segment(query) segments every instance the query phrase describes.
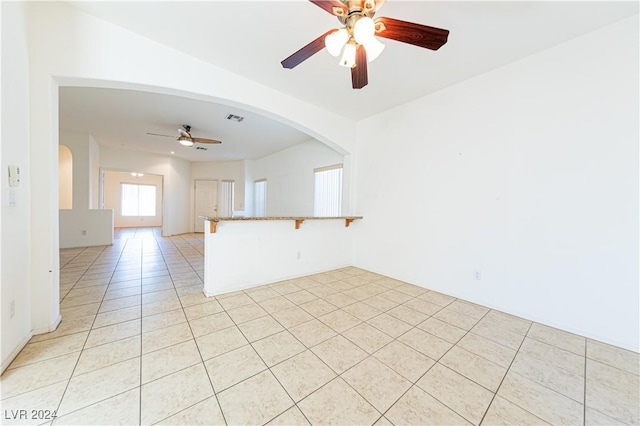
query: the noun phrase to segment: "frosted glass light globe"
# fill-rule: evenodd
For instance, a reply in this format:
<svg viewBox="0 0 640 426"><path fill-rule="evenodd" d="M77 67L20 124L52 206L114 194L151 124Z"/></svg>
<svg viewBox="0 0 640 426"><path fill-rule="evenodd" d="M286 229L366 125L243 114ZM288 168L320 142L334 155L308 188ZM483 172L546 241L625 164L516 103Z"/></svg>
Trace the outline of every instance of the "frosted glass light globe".
<svg viewBox="0 0 640 426"><path fill-rule="evenodd" d="M333 56L337 57L340 53L343 47L347 42L349 38L349 32L344 28L338 30L333 32L325 37L325 46L328 52Z"/></svg>

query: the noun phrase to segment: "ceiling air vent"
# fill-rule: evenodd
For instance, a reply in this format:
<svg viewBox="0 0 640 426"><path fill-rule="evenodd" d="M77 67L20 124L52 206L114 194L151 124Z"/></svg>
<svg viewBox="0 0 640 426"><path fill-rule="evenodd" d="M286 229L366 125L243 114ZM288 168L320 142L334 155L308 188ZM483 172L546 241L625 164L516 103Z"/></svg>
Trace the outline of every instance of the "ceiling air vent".
<svg viewBox="0 0 640 426"><path fill-rule="evenodd" d="M229 120L237 122L240 122L244 120L244 117L232 114L228 114L226 118Z"/></svg>
<svg viewBox="0 0 640 426"><path fill-rule="evenodd" d="M201 150L206 150L209 148L197 146L196 149Z"/></svg>

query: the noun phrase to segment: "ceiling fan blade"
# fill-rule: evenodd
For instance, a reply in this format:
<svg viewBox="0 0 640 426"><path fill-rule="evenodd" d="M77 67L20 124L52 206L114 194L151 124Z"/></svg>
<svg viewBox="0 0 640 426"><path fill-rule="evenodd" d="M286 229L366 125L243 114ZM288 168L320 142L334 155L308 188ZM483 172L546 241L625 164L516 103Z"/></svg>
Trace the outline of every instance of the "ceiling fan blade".
<svg viewBox="0 0 640 426"><path fill-rule="evenodd" d="M360 89L364 87L368 84L367 61L365 47L358 44L356 52L356 67L351 68L352 84L353 89Z"/></svg>
<svg viewBox="0 0 640 426"><path fill-rule="evenodd" d="M192 137L191 140L194 142L208 144L221 144L222 142L218 140L209 139L203 138Z"/></svg>
<svg viewBox="0 0 640 426"><path fill-rule="evenodd" d="M331 29L311 42L294 53L282 61L281 63L284 68L291 69L295 67L310 57L324 48L325 44L324 40L326 36L335 31L335 29Z"/></svg>
<svg viewBox="0 0 640 426"><path fill-rule="evenodd" d="M161 134L151 133L147 132L146 134L148 135L157 136L168 137L176 139L175 135L169 135Z"/></svg>
<svg viewBox="0 0 640 426"><path fill-rule="evenodd" d="M385 17L377 18L375 22L382 22L386 28L381 31L376 33L377 36L395 40L406 43L433 50L437 50L447 42L449 31L442 29Z"/></svg>
<svg viewBox="0 0 640 426"><path fill-rule="evenodd" d="M337 0L308 0L312 3L323 9L329 13L335 15L334 11L334 7L340 8L343 11L341 16L346 15L348 11L346 5L341 2Z"/></svg>

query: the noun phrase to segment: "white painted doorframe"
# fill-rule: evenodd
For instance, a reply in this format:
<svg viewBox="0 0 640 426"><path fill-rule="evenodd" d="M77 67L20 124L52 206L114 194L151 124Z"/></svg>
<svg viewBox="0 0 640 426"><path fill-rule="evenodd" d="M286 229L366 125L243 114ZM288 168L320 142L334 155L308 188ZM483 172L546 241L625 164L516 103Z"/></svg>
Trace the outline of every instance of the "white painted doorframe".
<svg viewBox="0 0 640 426"><path fill-rule="evenodd" d="M199 218L199 216L218 216L218 180L195 180L194 185L194 232L204 232L204 220Z"/></svg>

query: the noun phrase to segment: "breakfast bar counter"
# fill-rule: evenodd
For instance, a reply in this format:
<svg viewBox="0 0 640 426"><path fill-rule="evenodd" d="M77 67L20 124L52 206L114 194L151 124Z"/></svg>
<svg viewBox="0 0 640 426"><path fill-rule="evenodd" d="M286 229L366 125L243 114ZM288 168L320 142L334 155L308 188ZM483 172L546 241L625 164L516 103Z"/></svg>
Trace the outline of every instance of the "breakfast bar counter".
<svg viewBox="0 0 640 426"><path fill-rule="evenodd" d="M327 217L301 216L281 216L259 217L220 217L200 216L200 218L209 222L210 226L210 232L215 233L219 222L236 221L293 221L295 224L295 229L299 229L300 225L306 220L345 220L345 227L348 227L355 220L364 218L361 216L349 216Z"/></svg>
<svg viewBox="0 0 640 426"><path fill-rule="evenodd" d="M204 285L205 296L211 296L330 270L352 265L354 223L363 216L319 217L299 216L249 217L226 217L200 216L205 222Z"/></svg>

